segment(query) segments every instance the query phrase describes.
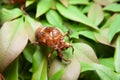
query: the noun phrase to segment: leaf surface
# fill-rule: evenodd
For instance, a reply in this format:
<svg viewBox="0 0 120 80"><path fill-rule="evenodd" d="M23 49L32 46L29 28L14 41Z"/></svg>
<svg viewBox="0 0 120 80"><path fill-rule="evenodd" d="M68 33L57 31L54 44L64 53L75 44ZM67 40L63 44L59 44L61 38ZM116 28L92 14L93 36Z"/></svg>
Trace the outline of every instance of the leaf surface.
<svg viewBox="0 0 120 80"><path fill-rule="evenodd" d="M112 0L94 0L94 2L95 2L102 5L108 5L112 3Z"/></svg>
<svg viewBox="0 0 120 80"><path fill-rule="evenodd" d="M16 8L10 10L5 8L3 8L1 9L1 13L0 17L2 22L9 21L22 15L23 13L20 9Z"/></svg>
<svg viewBox="0 0 120 80"><path fill-rule="evenodd" d="M18 80L18 59L17 59L11 64L10 64L8 68L4 71L5 79L8 80Z"/></svg>
<svg viewBox="0 0 120 80"><path fill-rule="evenodd" d="M89 0L69 0L69 4L88 4L89 2Z"/></svg>
<svg viewBox="0 0 120 80"><path fill-rule="evenodd" d="M26 32L25 33L23 18L20 18L18 19L4 23L0 31L0 41L1 39L0 44L0 64L3 64L1 65L0 66L0 71L3 71L12 61L16 59L17 56L18 58L18 56L23 50L26 45L28 40L28 36Z"/></svg>
<svg viewBox="0 0 120 80"><path fill-rule="evenodd" d="M42 53L41 49L42 51L42 49L38 47L37 47L35 52L33 56L33 72L32 79L30 80L48 80L47 77L48 79L47 74L47 60L45 56L43 54L45 53Z"/></svg>
<svg viewBox="0 0 120 80"><path fill-rule="evenodd" d="M78 22L82 23L86 25L87 25L93 29L98 30L98 29L95 24L93 24L82 12L81 13L77 7L73 6L70 5L66 8L60 4L58 2L57 4L57 9L60 13L62 15L68 19Z"/></svg>
<svg viewBox="0 0 120 80"><path fill-rule="evenodd" d="M66 7L68 7L68 1L70 0L58 0Z"/></svg>
<svg viewBox="0 0 120 80"><path fill-rule="evenodd" d="M108 67L112 70L114 71L115 69L114 65L114 61L113 57L109 57L111 58L100 58L99 60L100 64L104 65L104 66Z"/></svg>
<svg viewBox="0 0 120 80"><path fill-rule="evenodd" d="M31 64L32 62L33 53L35 52L36 47L32 44L28 44L25 48L23 52L23 54L27 61L28 60Z"/></svg>
<svg viewBox="0 0 120 80"><path fill-rule="evenodd" d="M36 42L35 41L35 32L38 27L42 27L42 24L39 22L28 16L25 16L25 28L28 35L29 39L31 42L32 43Z"/></svg>
<svg viewBox="0 0 120 80"><path fill-rule="evenodd" d="M92 19L92 21L95 25L99 25L102 21L104 17L104 15L102 9L102 7L98 4L96 3L92 5L88 13L88 17L91 21Z"/></svg>
<svg viewBox="0 0 120 80"><path fill-rule="evenodd" d="M114 4L116 3L112 4L111 4L103 8L103 10L108 11L116 12L120 12L120 5L118 4Z"/></svg>
<svg viewBox="0 0 120 80"><path fill-rule="evenodd" d="M93 49L88 45L84 43L75 43L74 45L73 43L74 50L75 48L74 53L76 55L74 55L78 60L80 62L95 63L98 63L98 60L96 55Z"/></svg>
<svg viewBox="0 0 120 80"><path fill-rule="evenodd" d="M46 15L47 21L55 27L57 27L64 31L65 33L67 30L63 25L63 21L61 17L56 11L52 10L51 10L49 11L48 11Z"/></svg>
<svg viewBox="0 0 120 80"><path fill-rule="evenodd" d="M52 2L51 1L53 0L39 0L38 4L37 5L36 17L38 17L42 15L48 11L51 7Z"/></svg>
<svg viewBox="0 0 120 80"><path fill-rule="evenodd" d="M109 68L105 66L98 64L94 63L90 63L90 64L82 62L81 64L82 66L82 70L81 68L82 72L89 70L95 70L101 79L102 80L119 80L119 79L118 75Z"/></svg>
<svg viewBox="0 0 120 80"><path fill-rule="evenodd" d="M119 64L120 58L120 34L117 39L116 46L116 48L114 58L114 63L116 72L120 73L120 67L119 69L120 63Z"/></svg>
<svg viewBox="0 0 120 80"><path fill-rule="evenodd" d="M109 42L111 42L114 36L119 32L120 32L120 26L119 28L120 24L119 25L120 18L120 14L116 15L116 16L110 26L108 38L109 40Z"/></svg>

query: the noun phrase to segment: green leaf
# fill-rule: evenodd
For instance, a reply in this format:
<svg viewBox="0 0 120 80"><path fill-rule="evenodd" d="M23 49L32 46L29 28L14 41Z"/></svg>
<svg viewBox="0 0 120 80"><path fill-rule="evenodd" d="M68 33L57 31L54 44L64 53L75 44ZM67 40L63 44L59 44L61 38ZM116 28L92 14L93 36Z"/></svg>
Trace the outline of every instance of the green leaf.
<svg viewBox="0 0 120 80"><path fill-rule="evenodd" d="M36 47L33 45L28 44L24 50L23 53L24 57L31 63L32 63L32 59L34 51L35 51Z"/></svg>
<svg viewBox="0 0 120 80"><path fill-rule="evenodd" d="M116 12L120 12L120 4L117 4L113 3L115 4L111 4L103 8L103 10L108 11Z"/></svg>
<svg viewBox="0 0 120 80"><path fill-rule="evenodd" d="M26 7L27 7L34 3L36 1L34 0L27 0L26 3Z"/></svg>
<svg viewBox="0 0 120 80"><path fill-rule="evenodd" d="M55 58L50 66L49 75L51 80L77 80L80 74L80 64L78 60L77 61L76 57L73 57L69 60L71 60L71 63L66 65L62 62L56 58ZM70 53L70 52L71 51L67 52Z"/></svg>
<svg viewBox="0 0 120 80"><path fill-rule="evenodd" d="M69 0L69 4L88 4L89 2L89 0Z"/></svg>
<svg viewBox="0 0 120 80"><path fill-rule="evenodd" d="M33 75L31 80L47 80L47 60L45 56L43 56L42 51L41 52L42 48L37 48L33 56Z"/></svg>
<svg viewBox="0 0 120 80"><path fill-rule="evenodd" d="M79 35L81 35L92 40L97 41L94 35L93 31L89 31L91 30L87 31L81 31L80 30Z"/></svg>
<svg viewBox="0 0 120 80"><path fill-rule="evenodd" d="M71 63L65 67L65 70L61 80L77 80L79 78L81 67L79 62L75 56L70 59L71 61Z"/></svg>
<svg viewBox="0 0 120 80"><path fill-rule="evenodd" d="M94 41L97 41L94 35L94 32L92 31L84 30L86 31L81 31L72 33L70 36L71 38L75 38L78 39L80 34L82 36L83 36L90 39Z"/></svg>
<svg viewBox="0 0 120 80"><path fill-rule="evenodd" d="M111 24L115 19L117 15L118 14L115 14L113 15L107 19L106 23L101 27L101 29L105 29L110 27Z"/></svg>
<svg viewBox="0 0 120 80"><path fill-rule="evenodd" d="M98 60L96 55L93 49L88 45L84 43L75 43L73 44L74 50L74 55L72 55L76 57L76 60L77 58L79 62L83 62L92 63L93 62L98 63Z"/></svg>
<svg viewBox="0 0 120 80"><path fill-rule="evenodd" d="M52 6L51 3L52 5L52 0L39 0L38 4L37 5L36 17L38 17L42 15L48 11L51 7Z"/></svg>
<svg viewBox="0 0 120 80"><path fill-rule="evenodd" d="M112 2L119 2L119 0L112 0Z"/></svg>
<svg viewBox="0 0 120 80"><path fill-rule="evenodd" d="M95 38L96 36L97 41L103 44L109 45L110 46L115 47L115 44L114 43L110 43L109 40L108 35L109 37L109 30L111 26L111 25L116 18L117 14L113 14L115 15L111 16L101 28L99 31L100 32L94 32Z"/></svg>
<svg viewBox="0 0 120 80"><path fill-rule="evenodd" d="M62 77L64 73L65 68L65 64L64 64L59 60L57 59L59 58L55 58L50 65L49 74L49 76L50 80L55 80L53 79L57 80L61 80ZM56 66L57 66L57 67L56 68Z"/></svg>
<svg viewBox="0 0 120 80"><path fill-rule="evenodd" d="M103 29L102 29L98 32L94 32L95 37L97 40L99 42L106 45L111 45L108 39L108 35L109 29L107 28Z"/></svg>
<svg viewBox="0 0 120 80"><path fill-rule="evenodd" d="M18 18L20 19L15 19L15 20L4 23L0 31L0 41L1 39L0 44L0 55L1 53L0 58L0 64L3 64L1 65L0 66L0 71L4 70L12 61L16 59L17 56L18 58L18 55L22 52L28 41L28 36L26 32L25 33L23 18Z"/></svg>
<svg viewBox="0 0 120 80"><path fill-rule="evenodd" d="M120 32L120 26L119 28L120 24L120 21L119 23L120 19L120 14L116 15L116 16L110 26L109 33L108 38L109 36L109 42L111 42L116 33Z"/></svg>
<svg viewBox="0 0 120 80"><path fill-rule="evenodd" d="M43 58L42 62L41 63L38 67L37 71L33 73L33 75L32 80L47 80L47 63L46 58Z"/></svg>
<svg viewBox="0 0 120 80"><path fill-rule="evenodd" d="M120 63L120 34L117 39L115 52L114 58L114 62L116 63L114 63L116 72L120 73L120 67L119 69Z"/></svg>
<svg viewBox="0 0 120 80"><path fill-rule="evenodd" d="M54 74L50 77L50 80L61 80L61 78L64 72L64 69L62 69L60 70Z"/></svg>
<svg viewBox="0 0 120 80"><path fill-rule="evenodd" d="M5 80L18 80L18 59L16 59L13 63L12 61L12 65L11 63L6 70L5 69L4 74Z"/></svg>
<svg viewBox="0 0 120 80"><path fill-rule="evenodd" d="M35 41L35 32L37 28L42 26L42 24L29 16L25 16L25 28L28 35L29 39L31 42L32 43L36 42Z"/></svg>
<svg viewBox="0 0 120 80"><path fill-rule="evenodd" d="M55 26L57 26L62 27L63 23L61 16L54 10L51 10L46 13L46 17L49 23Z"/></svg>
<svg viewBox="0 0 120 80"><path fill-rule="evenodd" d="M88 4L90 5L85 6L82 10L83 13L88 13L88 11L89 11L91 6L92 6L93 3Z"/></svg>
<svg viewBox="0 0 120 80"><path fill-rule="evenodd" d="M65 33L67 30L63 25L63 21L60 15L54 10L50 10L50 11L46 13L46 15L47 21L55 27L57 27L64 31Z"/></svg>
<svg viewBox="0 0 120 80"><path fill-rule="evenodd" d="M42 59L43 55L42 53L41 55L41 48L37 46L35 53L34 51L33 60L33 72L37 71L38 68L40 63L41 63L41 62L43 58Z"/></svg>
<svg viewBox="0 0 120 80"><path fill-rule="evenodd" d="M9 10L5 8L3 8L2 7L1 12L0 18L2 23L6 21L9 21L18 17L22 15L23 13L20 9L16 8Z"/></svg>
<svg viewBox="0 0 120 80"><path fill-rule="evenodd" d="M87 25L93 29L98 30L98 29L95 24L93 24L82 12L81 13L77 7L69 5L67 8L58 3L57 4L57 9L60 13L60 14L69 19L75 21L82 23L86 25Z"/></svg>
<svg viewBox="0 0 120 80"><path fill-rule="evenodd" d="M70 37L70 38L74 38L79 39L79 34L78 33L80 32L75 32L71 34Z"/></svg>
<svg viewBox="0 0 120 80"><path fill-rule="evenodd" d="M19 79L17 80L31 80L32 74L32 64L26 60L24 56L23 55L22 53L19 57L19 72L18 70L19 74Z"/></svg>
<svg viewBox="0 0 120 80"><path fill-rule="evenodd" d="M74 33L74 32L78 32L82 31L89 30L89 26L88 28L86 25L78 23L74 23L66 22L65 25L67 25L69 30Z"/></svg>
<svg viewBox="0 0 120 80"><path fill-rule="evenodd" d="M101 64L109 68L113 71L115 70L114 63L114 59L112 58L100 58L99 60L100 64Z"/></svg>
<svg viewBox="0 0 120 80"><path fill-rule="evenodd" d="M113 71L107 67L99 64L93 63L87 63L81 62L82 69L81 67L82 72L90 70L95 70L101 79L102 80L119 80L119 78L117 74Z"/></svg>
<svg viewBox="0 0 120 80"><path fill-rule="evenodd" d="M88 17L91 21L92 19L92 21L95 25L99 25L103 20L104 16L102 9L102 8L99 4L95 3L91 6L91 7L88 13Z"/></svg>
<svg viewBox="0 0 120 80"><path fill-rule="evenodd" d="M47 20L41 20L41 24L44 26L54 26L50 24L49 24Z"/></svg>

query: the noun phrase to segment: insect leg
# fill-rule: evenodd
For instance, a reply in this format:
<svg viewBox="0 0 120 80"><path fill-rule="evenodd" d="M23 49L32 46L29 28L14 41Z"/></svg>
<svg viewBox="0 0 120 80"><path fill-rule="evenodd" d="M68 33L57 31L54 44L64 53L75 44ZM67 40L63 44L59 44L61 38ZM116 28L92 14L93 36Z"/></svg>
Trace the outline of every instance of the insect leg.
<svg viewBox="0 0 120 80"><path fill-rule="evenodd" d="M50 59L52 55L53 51L54 53L54 48L48 55L47 57L48 63L48 68L50 68Z"/></svg>
<svg viewBox="0 0 120 80"><path fill-rule="evenodd" d="M74 51L74 46L73 48L72 44L67 43L67 45L68 47L66 48L71 47L72 49L72 55Z"/></svg>
<svg viewBox="0 0 120 80"><path fill-rule="evenodd" d="M31 42L31 44L36 45L40 44L37 42Z"/></svg>
<svg viewBox="0 0 120 80"><path fill-rule="evenodd" d="M52 55L53 51L54 53L54 48L48 55L48 59L50 59Z"/></svg>
<svg viewBox="0 0 120 80"><path fill-rule="evenodd" d="M67 34L70 32L66 32L63 36L65 37L66 35L71 42L71 39L69 35Z"/></svg>
<svg viewBox="0 0 120 80"><path fill-rule="evenodd" d="M62 55L61 50L57 50L57 53L60 59L61 59L68 63L71 63L71 60L70 60L63 58L63 53Z"/></svg>
<svg viewBox="0 0 120 80"><path fill-rule="evenodd" d="M20 7L20 8L26 16L27 15L28 15L26 11L25 10L25 5L26 1L23 3L22 4Z"/></svg>
<svg viewBox="0 0 120 80"><path fill-rule="evenodd" d="M69 46L72 48L72 55L74 53L74 49L73 46Z"/></svg>

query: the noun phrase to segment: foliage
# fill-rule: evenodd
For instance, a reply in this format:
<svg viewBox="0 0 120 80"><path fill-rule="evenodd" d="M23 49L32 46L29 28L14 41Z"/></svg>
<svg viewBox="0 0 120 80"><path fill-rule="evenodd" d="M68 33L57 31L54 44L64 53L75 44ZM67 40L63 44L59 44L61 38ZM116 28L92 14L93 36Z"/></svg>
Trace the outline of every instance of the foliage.
<svg viewBox="0 0 120 80"><path fill-rule="evenodd" d="M120 7L119 0L62 0L26 0L25 11L20 9L20 4L12 4L7 0L1 0L0 3L0 60L0 72L2 73L6 80L49 80L47 79L54 80L110 80L120 80L120 62L119 64L120 58L120 31L120 23L119 25L120 17ZM37 28L42 26L46 26L48 27L52 26L59 29L63 34L68 31L71 38L70 42L66 37L65 40L73 45L74 49L74 53L72 55L72 49L67 49L62 52L65 58L71 60L71 64L66 64L66 62L59 60L56 55L56 52L54 52L50 61L47 60L47 56L51 50L51 48L47 46L38 45L34 45L35 39L35 32ZM1 75L0 78L1 80Z"/></svg>

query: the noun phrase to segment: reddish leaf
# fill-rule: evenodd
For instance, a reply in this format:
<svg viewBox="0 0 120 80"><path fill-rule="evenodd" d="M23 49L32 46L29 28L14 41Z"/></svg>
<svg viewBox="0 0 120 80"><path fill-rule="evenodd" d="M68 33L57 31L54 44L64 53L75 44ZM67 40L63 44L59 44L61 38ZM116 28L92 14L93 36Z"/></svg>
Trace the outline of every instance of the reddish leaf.
<svg viewBox="0 0 120 80"><path fill-rule="evenodd" d="M103 10L102 12L102 7L98 4L93 4L90 9L88 13L88 18L93 21L93 22L95 25L99 25L102 21L104 17Z"/></svg>
<svg viewBox="0 0 120 80"><path fill-rule="evenodd" d="M41 23L35 20L28 16L25 16L25 28L27 32L29 39L31 42L32 43L36 42L35 41L35 32L37 28L42 26Z"/></svg>
<svg viewBox="0 0 120 80"><path fill-rule="evenodd" d="M28 36L25 31L24 28L23 18L21 18L8 22L4 23L0 31L0 41L1 39L0 44L0 65L1 63L0 68L0 72L4 70L12 61L16 59L16 58L23 50L26 45L28 40Z"/></svg>
<svg viewBox="0 0 120 80"><path fill-rule="evenodd" d="M108 5L113 2L110 0L93 0L97 3L103 5Z"/></svg>
<svg viewBox="0 0 120 80"><path fill-rule="evenodd" d="M68 0L58 0L66 7L68 7Z"/></svg>

